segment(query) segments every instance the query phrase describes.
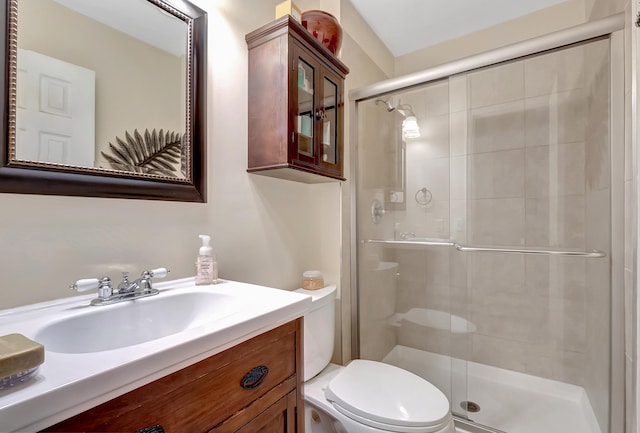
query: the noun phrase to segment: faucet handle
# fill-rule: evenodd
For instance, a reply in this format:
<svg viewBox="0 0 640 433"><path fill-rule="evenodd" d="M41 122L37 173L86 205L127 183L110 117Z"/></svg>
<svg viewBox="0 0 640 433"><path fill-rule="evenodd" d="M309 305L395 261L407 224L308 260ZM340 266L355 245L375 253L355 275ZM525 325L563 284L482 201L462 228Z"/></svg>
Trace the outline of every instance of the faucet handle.
<svg viewBox="0 0 640 433"><path fill-rule="evenodd" d="M69 289L79 291L77 292L81 292L96 289L100 286L101 280L97 278L89 278L87 279L82 279L78 280L73 284L69 286Z"/></svg>
<svg viewBox="0 0 640 433"><path fill-rule="evenodd" d="M151 278L161 278L166 277L169 271L167 268L158 268L151 270L146 270L142 272L140 278L136 280L139 284L140 289L147 291L152 289L152 284Z"/></svg>
<svg viewBox="0 0 640 433"><path fill-rule="evenodd" d="M68 288L75 291L82 292L95 289L99 289L98 290L99 297L105 299L111 296L112 292L111 281L109 277L105 277L101 278L96 278L82 279L78 280Z"/></svg>
<svg viewBox="0 0 640 433"><path fill-rule="evenodd" d="M147 271L151 277L159 278L163 278L167 276L170 271L169 269L165 268L158 268L148 271Z"/></svg>

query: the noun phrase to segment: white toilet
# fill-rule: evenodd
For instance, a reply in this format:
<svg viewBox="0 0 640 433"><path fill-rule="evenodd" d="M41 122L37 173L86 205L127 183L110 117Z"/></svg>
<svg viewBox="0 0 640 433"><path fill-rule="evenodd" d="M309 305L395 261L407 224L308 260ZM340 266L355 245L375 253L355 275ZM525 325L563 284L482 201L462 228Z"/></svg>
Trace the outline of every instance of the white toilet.
<svg viewBox="0 0 640 433"><path fill-rule="evenodd" d="M300 289L296 292L312 296L312 307L304 317L304 381L303 394L305 401L305 429L307 433L372 433L376 432L419 433L456 433L447 397L437 388L419 376L394 366L375 361L353 360L345 367L330 364L334 343L336 285L313 291Z"/></svg>

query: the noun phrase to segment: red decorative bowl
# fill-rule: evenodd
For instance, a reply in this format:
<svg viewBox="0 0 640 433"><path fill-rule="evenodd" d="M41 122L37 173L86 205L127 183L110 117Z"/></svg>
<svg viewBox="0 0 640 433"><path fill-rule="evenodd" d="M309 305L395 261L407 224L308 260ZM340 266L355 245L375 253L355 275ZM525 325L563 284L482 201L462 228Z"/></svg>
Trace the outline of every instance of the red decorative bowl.
<svg viewBox="0 0 640 433"><path fill-rule="evenodd" d="M337 19L332 15L326 12L319 10L310 10L302 13L301 16L302 25L322 44L335 56L340 49L342 41L342 29Z"/></svg>

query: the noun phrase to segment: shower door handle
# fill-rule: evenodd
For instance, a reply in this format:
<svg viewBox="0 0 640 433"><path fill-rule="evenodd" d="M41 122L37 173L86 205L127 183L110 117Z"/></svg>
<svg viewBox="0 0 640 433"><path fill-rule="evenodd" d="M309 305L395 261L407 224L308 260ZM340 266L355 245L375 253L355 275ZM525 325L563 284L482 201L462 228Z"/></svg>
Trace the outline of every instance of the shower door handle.
<svg viewBox="0 0 640 433"><path fill-rule="evenodd" d="M378 244L399 245L432 246L439 246L454 247L457 251L464 252L485 252L515 254L532 255L562 256L571 257L594 258L603 258L607 256L606 252L599 250L587 250L583 251L575 250L550 250L528 248L484 247L462 245L452 241L440 240L413 240L410 238L405 240L380 240L370 239L362 242ZM371 215L374 219L374 223L379 222L386 211L383 209L381 204L378 200L374 200L371 209Z"/></svg>
<svg viewBox="0 0 640 433"><path fill-rule="evenodd" d="M582 251L543 250L537 249L517 249L494 247L480 247L466 246L455 243L453 245L459 252L484 252L507 253L531 255L541 255L564 256L574 257L595 258L599 258L606 257L606 253L598 250Z"/></svg>

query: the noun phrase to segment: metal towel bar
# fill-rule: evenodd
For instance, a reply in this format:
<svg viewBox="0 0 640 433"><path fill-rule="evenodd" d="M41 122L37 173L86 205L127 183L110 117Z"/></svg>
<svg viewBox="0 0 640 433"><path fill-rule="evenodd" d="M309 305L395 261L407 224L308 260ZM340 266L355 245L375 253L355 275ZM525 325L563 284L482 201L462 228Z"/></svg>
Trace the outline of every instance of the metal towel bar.
<svg viewBox="0 0 640 433"><path fill-rule="evenodd" d="M589 258L601 258L606 257L606 253L598 250L580 251L554 250L532 249L517 249L498 247L478 247L461 245L455 242L440 240L367 240L366 243L394 245L410 245L433 246L453 246L457 251L466 252L491 252L513 254L543 255L558 256L580 257Z"/></svg>

